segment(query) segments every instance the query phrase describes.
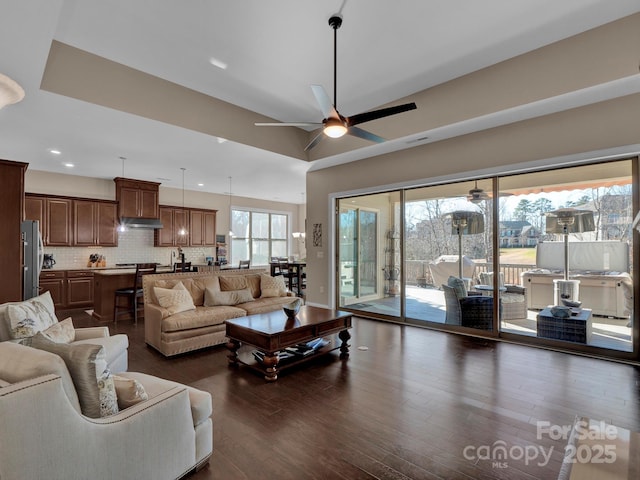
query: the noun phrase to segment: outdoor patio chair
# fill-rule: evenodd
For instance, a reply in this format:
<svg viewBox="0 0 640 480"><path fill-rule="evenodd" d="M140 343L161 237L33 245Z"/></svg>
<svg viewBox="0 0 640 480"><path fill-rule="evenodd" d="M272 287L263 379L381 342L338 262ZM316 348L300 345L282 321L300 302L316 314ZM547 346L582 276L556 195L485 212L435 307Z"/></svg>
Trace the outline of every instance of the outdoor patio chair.
<svg viewBox="0 0 640 480"><path fill-rule="evenodd" d="M475 295L458 298L454 288L444 284L441 285L445 297L446 311L445 324L450 324L486 330L493 330L493 297Z"/></svg>

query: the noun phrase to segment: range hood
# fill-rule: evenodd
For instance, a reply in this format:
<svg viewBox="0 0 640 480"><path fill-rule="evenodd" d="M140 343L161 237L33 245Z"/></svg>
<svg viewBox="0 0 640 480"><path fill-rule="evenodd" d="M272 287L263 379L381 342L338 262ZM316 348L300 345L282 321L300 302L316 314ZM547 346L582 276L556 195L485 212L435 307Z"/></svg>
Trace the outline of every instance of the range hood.
<svg viewBox="0 0 640 480"><path fill-rule="evenodd" d="M162 229L163 225L159 219L140 218L130 217L120 217L120 223L127 228L155 229Z"/></svg>

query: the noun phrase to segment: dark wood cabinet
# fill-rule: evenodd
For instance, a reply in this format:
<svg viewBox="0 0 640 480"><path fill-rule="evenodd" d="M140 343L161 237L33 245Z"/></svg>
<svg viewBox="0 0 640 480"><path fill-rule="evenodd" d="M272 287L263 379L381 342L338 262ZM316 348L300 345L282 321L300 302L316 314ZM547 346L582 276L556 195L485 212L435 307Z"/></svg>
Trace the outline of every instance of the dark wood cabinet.
<svg viewBox="0 0 640 480"><path fill-rule="evenodd" d="M117 204L114 202L109 202L86 200L73 200L74 210L74 240L73 244L77 246L117 246L117 221L116 217L117 209Z"/></svg>
<svg viewBox="0 0 640 480"><path fill-rule="evenodd" d="M45 205L45 235L43 240L46 246L71 246L73 243L72 220L72 200L64 198L47 197Z"/></svg>
<svg viewBox="0 0 640 480"><path fill-rule="evenodd" d="M159 183L117 177L114 180L116 184L116 200L119 206L118 210L118 214L120 218L126 217L131 218L159 218Z"/></svg>
<svg viewBox="0 0 640 480"><path fill-rule="evenodd" d="M49 271L45 270L40 273L39 285L41 294L49 291L53 300L55 308L65 308L66 302L66 288L65 271Z"/></svg>
<svg viewBox="0 0 640 480"><path fill-rule="evenodd" d="M189 210L176 207L161 206L159 214L160 220L164 228L155 230L154 243L155 246L189 246L190 222ZM187 235L181 235L180 230L184 227L187 231Z"/></svg>
<svg viewBox="0 0 640 480"><path fill-rule="evenodd" d="M66 300L66 308L89 307L93 305L94 293L94 275L92 271L80 270L75 271L71 270L66 272L66 289L67 295Z"/></svg>
<svg viewBox="0 0 640 480"><path fill-rule="evenodd" d="M26 194L24 203L25 215L25 220L34 220L39 222L39 228L40 234L44 242L46 230L45 219L46 221L46 197L42 196L35 196Z"/></svg>
<svg viewBox="0 0 640 480"><path fill-rule="evenodd" d="M24 218L24 177L28 164L19 162L0 160L0 225L0 245L2 245L2 252L0 260L0 303L22 300L22 279L23 247L21 239L21 222Z"/></svg>
<svg viewBox="0 0 640 480"><path fill-rule="evenodd" d="M40 275L40 279L39 284L41 293L49 291L52 297L56 309L60 309L89 307L93 306L94 298L94 272L87 270L43 270Z"/></svg>
<svg viewBox="0 0 640 480"><path fill-rule="evenodd" d="M216 211L198 210L190 210L190 223L189 240L191 246L216 246L215 237Z"/></svg>

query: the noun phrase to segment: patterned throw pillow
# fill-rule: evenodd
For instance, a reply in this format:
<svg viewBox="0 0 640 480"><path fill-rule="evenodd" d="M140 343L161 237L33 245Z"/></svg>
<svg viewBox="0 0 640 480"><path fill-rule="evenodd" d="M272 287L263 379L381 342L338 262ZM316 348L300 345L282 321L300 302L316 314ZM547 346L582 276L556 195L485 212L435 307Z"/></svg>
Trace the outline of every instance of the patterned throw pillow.
<svg viewBox="0 0 640 480"><path fill-rule="evenodd" d="M261 298L278 297L286 295L287 291L283 276L279 275L280 276L270 277L272 276L261 274Z"/></svg>
<svg viewBox="0 0 640 480"><path fill-rule="evenodd" d="M196 309L191 295L182 282L178 282L172 289L154 287L154 292L158 300L159 305L167 309L170 315L181 312Z"/></svg>
<svg viewBox="0 0 640 480"><path fill-rule="evenodd" d="M249 288L239 290L227 291L221 291L210 288L206 288L205 293L204 306L210 307L211 306L220 306L222 305L231 306L253 301L254 299Z"/></svg>
<svg viewBox="0 0 640 480"><path fill-rule="evenodd" d="M148 395L141 383L136 380L117 375L113 375L113 379L115 384L115 388L117 396L117 401L119 409L123 410L142 401L148 400Z"/></svg>
<svg viewBox="0 0 640 480"><path fill-rule="evenodd" d="M52 341L39 332L32 338L31 347L50 352L59 356L63 359L70 374L78 397L83 415L93 418L97 418L118 413L117 399L115 397L115 388L112 375L107 368L107 364L104 349L101 345L83 344L71 344L57 343Z"/></svg>
<svg viewBox="0 0 640 480"><path fill-rule="evenodd" d="M41 295L19 303L8 305L7 312L11 326L11 333L14 339L28 338L58 322L55 312L55 307L50 292L47 291Z"/></svg>
<svg viewBox="0 0 640 480"><path fill-rule="evenodd" d="M467 297L467 291L466 286L464 280L456 277L450 276L448 280L447 284L455 290L456 295L459 299Z"/></svg>
<svg viewBox="0 0 640 480"><path fill-rule="evenodd" d="M75 330L72 322L72 318L68 316L68 318L58 323L56 323L45 330L42 331L42 334L51 340L57 343L72 343L75 339Z"/></svg>

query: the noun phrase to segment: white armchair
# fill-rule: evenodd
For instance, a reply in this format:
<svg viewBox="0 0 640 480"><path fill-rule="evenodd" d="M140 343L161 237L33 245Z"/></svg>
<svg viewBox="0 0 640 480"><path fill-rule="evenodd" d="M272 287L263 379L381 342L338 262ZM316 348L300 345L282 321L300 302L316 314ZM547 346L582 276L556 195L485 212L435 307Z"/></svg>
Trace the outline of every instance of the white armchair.
<svg viewBox="0 0 640 480"><path fill-rule="evenodd" d="M75 328L75 337L74 344L96 344L104 347L106 359L109 368L112 373L126 372L128 366L128 337L123 334L110 335L108 327L104 326L99 327L79 328ZM15 341L12 335L12 326L7 310L10 305L20 305L27 302L13 302L0 305L0 342L11 341Z"/></svg>
<svg viewBox="0 0 640 480"><path fill-rule="evenodd" d="M180 478L207 463L213 448L211 415L212 411L211 397L209 393L147 375L130 372L119 374L142 382L149 398L125 409L114 415L102 418L88 418L80 413L77 403L70 398L68 389L74 386L60 357L54 354L10 342L0 343L0 413L0 477L4 480L35 478L63 479L78 478L111 479L115 478L170 479Z"/></svg>

